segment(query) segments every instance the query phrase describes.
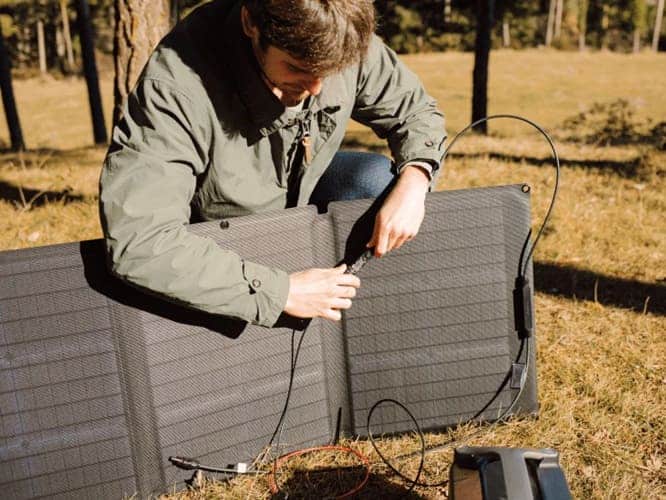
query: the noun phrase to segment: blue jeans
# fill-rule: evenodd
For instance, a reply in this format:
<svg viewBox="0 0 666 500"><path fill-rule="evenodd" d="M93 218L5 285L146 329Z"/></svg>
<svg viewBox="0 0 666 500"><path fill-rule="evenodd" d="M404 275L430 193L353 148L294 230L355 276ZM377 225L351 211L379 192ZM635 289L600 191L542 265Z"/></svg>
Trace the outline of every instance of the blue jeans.
<svg viewBox="0 0 666 500"><path fill-rule="evenodd" d="M372 198L378 197L390 186L394 179L391 169L391 161L385 156L373 153L341 151L336 154L317 184L310 198L310 204L316 205L320 213L325 212L329 202L336 201Z"/></svg>

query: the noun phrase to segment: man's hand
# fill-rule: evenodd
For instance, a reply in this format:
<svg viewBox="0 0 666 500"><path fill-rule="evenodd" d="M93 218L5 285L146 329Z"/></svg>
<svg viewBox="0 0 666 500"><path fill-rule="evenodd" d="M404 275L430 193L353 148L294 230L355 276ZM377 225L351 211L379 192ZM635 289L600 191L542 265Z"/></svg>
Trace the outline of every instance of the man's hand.
<svg viewBox="0 0 666 500"><path fill-rule="evenodd" d="M425 197L428 190L429 182L428 176L421 168L414 166L408 166L403 169L395 186L388 196L375 219L373 234L366 247L370 248L375 247L375 256L380 257L389 252L399 248L406 242L414 238L417 234L425 214Z"/></svg>
<svg viewBox="0 0 666 500"><path fill-rule="evenodd" d="M356 294L356 289L360 287L360 279L352 274L344 274L347 266L343 264L335 268L329 269L310 269L289 275L290 285L288 298L284 311L294 317L303 318L319 317L339 321L341 317L341 310L350 308L352 304L351 300Z"/></svg>

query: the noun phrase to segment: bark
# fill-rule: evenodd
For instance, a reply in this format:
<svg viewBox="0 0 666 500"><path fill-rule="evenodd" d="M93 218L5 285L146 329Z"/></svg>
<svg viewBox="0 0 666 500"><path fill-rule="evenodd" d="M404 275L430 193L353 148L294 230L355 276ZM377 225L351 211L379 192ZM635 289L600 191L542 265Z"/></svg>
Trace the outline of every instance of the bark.
<svg viewBox="0 0 666 500"><path fill-rule="evenodd" d="M113 117L114 125L119 120L124 102L134 86L145 64L153 50L170 28L171 14L171 2L167 0L115 0L116 12L116 18L114 42L114 53L116 74L114 85L114 110Z"/></svg>
<svg viewBox="0 0 666 500"><path fill-rule="evenodd" d="M88 0L77 0L77 9L78 25L80 37L84 72L88 89L89 99L95 144L101 145L107 143L107 133L102 104L98 73L95 59L93 30L88 2Z"/></svg>
<svg viewBox="0 0 666 500"><path fill-rule="evenodd" d="M588 0L578 0L578 22L579 50L582 51L586 50L586 43L587 23L588 9L589 7Z"/></svg>
<svg viewBox="0 0 666 500"><path fill-rule="evenodd" d="M601 46L602 50L606 50L608 46L608 30L610 22L609 15L609 9L607 5L603 4L602 6L601 27Z"/></svg>
<svg viewBox="0 0 666 500"><path fill-rule="evenodd" d="M655 23L652 42L652 50L657 52L659 47L659 41L661 32L662 20L664 12L664 0L658 0L656 11Z"/></svg>
<svg viewBox="0 0 666 500"><path fill-rule="evenodd" d="M561 35L561 30L563 15L563 8L564 10L563 0L557 0L556 5L556 13L554 17L554 28L553 39L559 39Z"/></svg>
<svg viewBox="0 0 666 500"><path fill-rule="evenodd" d="M472 120L474 122L487 116L487 98L488 76L489 57L491 44L491 36L494 13L495 0L477 0L477 28L475 50L475 62L473 76L473 87ZM487 121L477 127L478 131L487 135Z"/></svg>
<svg viewBox="0 0 666 500"><path fill-rule="evenodd" d="M640 30L636 29L634 29L633 34L633 52L636 53L640 52L641 44L641 35Z"/></svg>
<svg viewBox="0 0 666 500"><path fill-rule="evenodd" d="M37 31L38 51L39 65L41 74L45 74L47 72L46 53L45 41L44 30L44 23L40 19L37 23Z"/></svg>
<svg viewBox="0 0 666 500"><path fill-rule="evenodd" d="M65 46L66 55L67 59L66 58L67 71L73 71L75 64L73 52L71 35L70 30L69 15L67 7L67 0L60 0L59 4L60 6L61 15L63 28L63 34Z"/></svg>
<svg viewBox="0 0 666 500"><path fill-rule="evenodd" d="M509 23L506 19L505 21L504 19L502 28L503 40L503 47L507 48L510 47L511 43L510 36L510 28Z"/></svg>
<svg viewBox="0 0 666 500"><path fill-rule="evenodd" d="M11 62L4 41L4 37L0 26L0 89L2 96L6 120L10 134L11 148L14 151L25 150L23 137L15 100L13 90L11 71Z"/></svg>
<svg viewBox="0 0 666 500"><path fill-rule="evenodd" d="M549 5L549 11L547 21L547 25L545 43L546 46L550 46L552 42L553 37L554 21L555 16L556 4L557 0L550 0Z"/></svg>

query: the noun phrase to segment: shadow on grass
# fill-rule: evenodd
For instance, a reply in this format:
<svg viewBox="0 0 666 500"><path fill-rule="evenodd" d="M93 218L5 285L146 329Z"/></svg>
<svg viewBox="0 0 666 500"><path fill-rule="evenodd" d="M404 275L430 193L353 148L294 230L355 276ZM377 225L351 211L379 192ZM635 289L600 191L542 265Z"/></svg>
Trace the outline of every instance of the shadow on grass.
<svg viewBox="0 0 666 500"><path fill-rule="evenodd" d="M107 146L89 146L67 149L41 148L33 148L22 151L15 151L0 145L0 160L19 164L23 161L29 161L36 158L50 158L68 160L80 160L85 158L92 154L106 151Z"/></svg>
<svg viewBox="0 0 666 500"><path fill-rule="evenodd" d="M365 467L340 467L321 470L296 470L291 472L288 480L280 484L280 492L273 494L270 500L280 500L288 498L339 498L351 491L360 483L365 473ZM393 483L388 481L385 475L371 473L368 481L361 491L348 498L373 500L379 498L387 500L396 499L418 500L426 498L414 492L408 492L409 488L408 484Z"/></svg>
<svg viewBox="0 0 666 500"><path fill-rule="evenodd" d="M602 172L606 172L610 171L624 177L632 178L639 175L641 160L637 158L627 161L597 160L584 159L583 160L560 157L561 166L585 168ZM513 155L501 153L489 152L481 153L450 153L447 157L456 159L471 158L488 158L499 161L514 163L525 163L531 166L543 167L541 166L551 167L554 165L552 157L539 158L521 155Z"/></svg>
<svg viewBox="0 0 666 500"><path fill-rule="evenodd" d="M0 200L8 201L20 206L26 205L33 207L42 206L49 202L57 201L61 201L65 203L80 202L84 200L84 196L79 194L72 194L70 190L56 191L44 191L27 188L23 188L0 180Z"/></svg>
<svg viewBox="0 0 666 500"><path fill-rule="evenodd" d="M590 169L601 172L611 172L626 178L638 177L641 172L641 159L637 158L627 161L599 160L566 158L560 157L561 166ZM452 153L447 156L452 159L465 159L484 158L511 163L524 163L531 166L544 167L550 167L554 165L552 157L536 157L520 155L516 155L494 152L464 153ZM385 145L367 141L356 137L346 137L342 145L342 149L359 150L386 154L387 149Z"/></svg>
<svg viewBox="0 0 666 500"><path fill-rule="evenodd" d="M608 276L568 266L559 266L551 264L535 263L534 270L536 287L537 291L552 295L570 298L574 298L599 302L600 304L629 309L641 312L645 310L654 314L666 315L666 284L657 283L653 284Z"/></svg>

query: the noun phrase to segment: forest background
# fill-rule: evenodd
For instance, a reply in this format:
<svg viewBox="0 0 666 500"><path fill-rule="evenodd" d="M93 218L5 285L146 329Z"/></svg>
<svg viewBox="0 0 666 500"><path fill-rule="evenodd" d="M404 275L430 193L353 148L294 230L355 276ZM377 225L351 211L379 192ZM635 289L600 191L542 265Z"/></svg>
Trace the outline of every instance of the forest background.
<svg viewBox="0 0 666 500"><path fill-rule="evenodd" d="M666 49L666 28L660 20L663 9L663 0L513 0L497 2L494 9L493 47L529 48L543 45L563 49L579 49L592 48L619 51L637 51L646 46L662 50ZM398 53L410 53L445 50L474 50L478 2L466 0L377 0L375 3L380 14L379 33ZM65 0L0 0L0 22L16 69L37 68L39 63L37 26L40 21L44 23L46 63L50 70L59 69L65 73L75 69L68 67L66 37L63 31L63 12L70 17L74 55L81 51L76 35L75 12L73 8L64 9L63 5L74 4ZM96 35L96 46L103 53L112 54L115 19L114 0L88 0ZM199 4L202 0L180 0L171 2L171 20L183 17Z"/></svg>

